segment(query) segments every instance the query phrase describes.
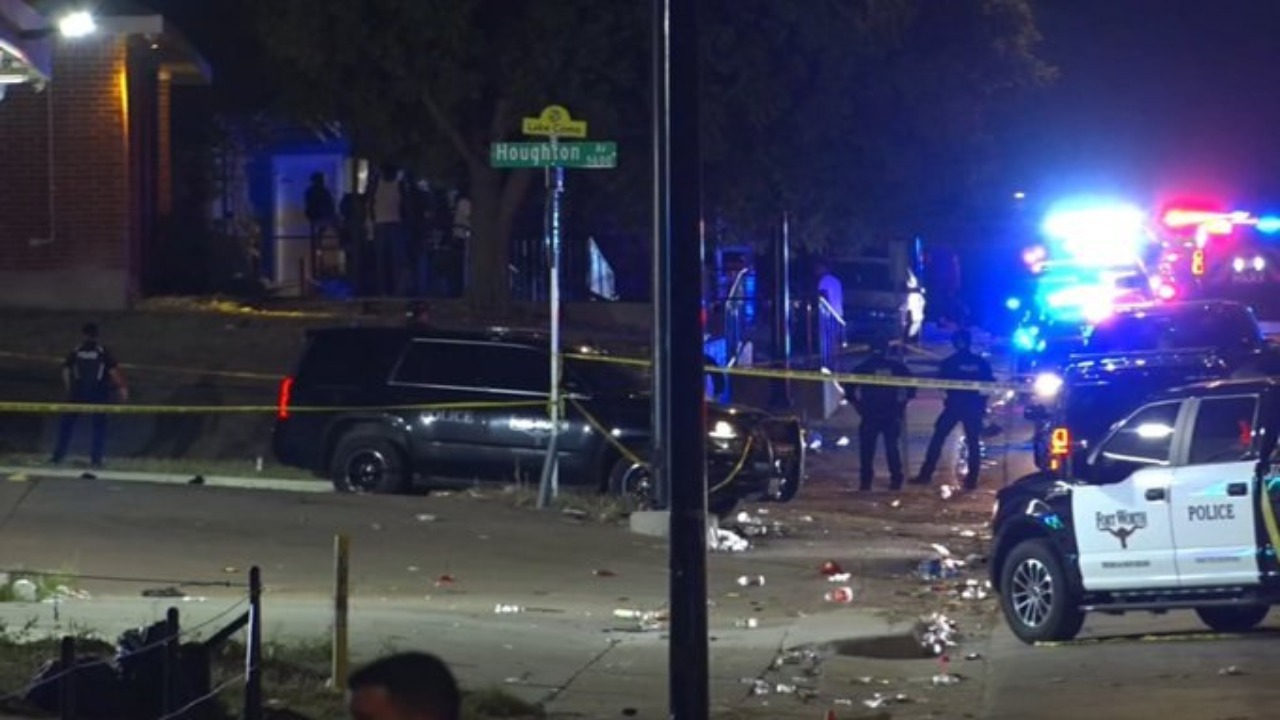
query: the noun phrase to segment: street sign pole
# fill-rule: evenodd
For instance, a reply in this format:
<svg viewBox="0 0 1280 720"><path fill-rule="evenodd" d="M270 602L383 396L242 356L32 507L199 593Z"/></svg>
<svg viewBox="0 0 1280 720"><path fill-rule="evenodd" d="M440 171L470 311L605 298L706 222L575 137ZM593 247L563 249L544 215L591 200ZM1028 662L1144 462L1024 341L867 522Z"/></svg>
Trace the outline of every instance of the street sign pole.
<svg viewBox="0 0 1280 720"><path fill-rule="evenodd" d="M671 414L662 443L667 468L681 473L670 484L670 596L669 685L670 717L676 720L706 720L710 711L707 585L707 512L706 437L702 310L701 165L699 91L698 1L694 0L666 0L666 44L669 63L667 84L669 128L670 230L667 236L669 299L668 325L669 361L663 369Z"/></svg>
<svg viewBox="0 0 1280 720"><path fill-rule="evenodd" d="M551 424L551 432L542 470L539 489L539 508L547 508L558 495L558 441L561 430L561 405L560 384L561 354L560 321L561 310L559 273L561 224L560 219L561 197L564 186L564 167L557 165L546 169L547 211L545 223L549 273L550 334L549 343L550 369L549 417ZM550 137L552 156L556 156L558 138L553 133Z"/></svg>
<svg viewBox="0 0 1280 720"><path fill-rule="evenodd" d="M668 78L665 32L666 25L665 0L652 0L652 85L653 107L652 129L653 175L651 301L653 306L652 411L652 453L650 459L651 471L658 507L669 508L670 494L670 475L665 458L665 439L670 419L669 397L666 392L666 368L670 361L668 275L669 195L667 86Z"/></svg>

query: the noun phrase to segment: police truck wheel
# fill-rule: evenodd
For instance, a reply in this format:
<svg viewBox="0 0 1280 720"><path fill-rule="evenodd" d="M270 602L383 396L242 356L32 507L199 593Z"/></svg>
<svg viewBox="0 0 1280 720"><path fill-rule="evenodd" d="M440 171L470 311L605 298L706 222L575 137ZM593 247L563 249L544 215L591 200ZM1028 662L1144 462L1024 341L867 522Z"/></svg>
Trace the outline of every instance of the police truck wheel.
<svg viewBox="0 0 1280 720"><path fill-rule="evenodd" d="M344 438L335 451L332 466L332 474L335 487L339 492L390 494L401 492L405 489L408 473L403 454L397 446L385 438L369 435L357 435Z"/></svg>
<svg viewBox="0 0 1280 720"><path fill-rule="evenodd" d="M1082 627L1084 614L1077 606L1075 592L1070 586L1063 564L1047 539L1033 539L1019 544L1009 554L1002 568L1000 590L1002 608L1011 631L1021 640L1029 644L1038 642L1068 640L1074 637Z"/></svg>
<svg viewBox="0 0 1280 720"><path fill-rule="evenodd" d="M1217 632L1232 633L1249 631L1262 622L1270 610L1270 606L1247 606L1225 607L1216 606L1196 608L1196 613L1204 624Z"/></svg>

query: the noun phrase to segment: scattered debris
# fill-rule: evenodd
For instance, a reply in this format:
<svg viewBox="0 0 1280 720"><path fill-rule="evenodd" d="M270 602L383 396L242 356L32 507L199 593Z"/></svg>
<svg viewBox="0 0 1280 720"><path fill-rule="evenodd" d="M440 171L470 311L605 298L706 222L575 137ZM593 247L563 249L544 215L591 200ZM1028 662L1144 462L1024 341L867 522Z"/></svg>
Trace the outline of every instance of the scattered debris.
<svg viewBox="0 0 1280 720"><path fill-rule="evenodd" d="M850 604L853 600L853 591L851 587L844 586L828 592L824 594L824 600L827 602L845 604Z"/></svg>
<svg viewBox="0 0 1280 720"><path fill-rule="evenodd" d="M418 522L425 523L429 523L437 521L437 516L433 514L425 513L420 513L415 516L415 518Z"/></svg>
<svg viewBox="0 0 1280 720"><path fill-rule="evenodd" d="M942 656L946 649L955 645L958 634L958 627L956 623L944 614L936 612L927 617L921 618L917 633L922 649L936 656Z"/></svg>
<svg viewBox="0 0 1280 720"><path fill-rule="evenodd" d="M606 569L596 569L592 573L595 577L610 578L618 577L616 572Z"/></svg>
<svg viewBox="0 0 1280 720"><path fill-rule="evenodd" d="M811 523L815 522L814 516L808 515L803 515L798 518L799 522L807 523Z"/></svg>
<svg viewBox="0 0 1280 720"><path fill-rule="evenodd" d="M1220 669L1218 674L1221 676L1240 676L1245 674L1238 666L1232 665Z"/></svg>
<svg viewBox="0 0 1280 720"><path fill-rule="evenodd" d="M978 652L972 652L965 654L964 659L967 661L975 661L983 659L983 655Z"/></svg>
<svg viewBox="0 0 1280 720"><path fill-rule="evenodd" d="M766 583L766 578L762 575L752 576L744 575L737 578L737 584L742 587L763 587Z"/></svg>
<svg viewBox="0 0 1280 720"><path fill-rule="evenodd" d="M898 509L902 507L902 503L900 499L895 499L890 502L890 508Z"/></svg>
<svg viewBox="0 0 1280 720"><path fill-rule="evenodd" d="M774 691L779 694L795 694L798 688L794 685L778 683L774 688Z"/></svg>
<svg viewBox="0 0 1280 720"><path fill-rule="evenodd" d="M759 626L758 618L750 617L736 620L735 623L735 627L747 629L757 629Z"/></svg>
<svg viewBox="0 0 1280 720"><path fill-rule="evenodd" d="M456 582L455 578L449 574L442 574L433 582L434 586L439 587L452 584Z"/></svg>
<svg viewBox="0 0 1280 720"><path fill-rule="evenodd" d="M870 698L863 701L863 704L870 709L877 709L888 706L898 704L908 704L912 701L906 694L900 693L893 695L877 693Z"/></svg>
<svg viewBox="0 0 1280 720"><path fill-rule="evenodd" d="M745 538L732 531L718 528L709 528L708 535L708 545L710 550L714 552L744 552L750 548L750 542Z"/></svg>
<svg viewBox="0 0 1280 720"><path fill-rule="evenodd" d="M843 569L836 561L829 560L824 562L820 569L820 573L824 575L829 576L845 573Z"/></svg>
<svg viewBox="0 0 1280 720"><path fill-rule="evenodd" d="M969 579L965 581L965 586L960 594L961 598L967 600L985 600L988 596L989 580L986 585L975 579Z"/></svg>
<svg viewBox="0 0 1280 720"><path fill-rule="evenodd" d="M141 593L141 597L152 598L181 598L186 596L186 593L174 586L160 588L152 588L144 589Z"/></svg>
<svg viewBox="0 0 1280 720"><path fill-rule="evenodd" d="M567 507L562 510L561 514L574 520L585 521L590 515L585 511L577 508Z"/></svg>
<svg viewBox="0 0 1280 720"><path fill-rule="evenodd" d="M948 686L958 684L963 680L962 676L955 674L947 673L943 673L932 676L932 684L935 686Z"/></svg>
<svg viewBox="0 0 1280 720"><path fill-rule="evenodd" d="M922 560L917 567L917 575L919 579L928 582L958 578L963 563L952 558L946 557Z"/></svg>
<svg viewBox="0 0 1280 720"><path fill-rule="evenodd" d="M518 605L504 604L496 604L494 610L495 614L518 614L523 612L524 608Z"/></svg>
<svg viewBox="0 0 1280 720"><path fill-rule="evenodd" d="M841 436L836 442L836 446L840 448L844 448L850 446L850 439L846 436Z"/></svg>
<svg viewBox="0 0 1280 720"><path fill-rule="evenodd" d="M950 500L956 492L956 488L950 485L943 484L939 489L939 492L942 500Z"/></svg>
<svg viewBox="0 0 1280 720"><path fill-rule="evenodd" d="M963 538L976 538L978 534L977 532L971 529L967 529L959 532L959 536Z"/></svg>
<svg viewBox="0 0 1280 720"><path fill-rule="evenodd" d="M420 571L420 567L411 565L407 567L407 571L411 573L416 573Z"/></svg>
<svg viewBox="0 0 1280 720"><path fill-rule="evenodd" d="M828 582L833 583L847 583L851 578L851 573L844 572L831 575L828 576Z"/></svg>

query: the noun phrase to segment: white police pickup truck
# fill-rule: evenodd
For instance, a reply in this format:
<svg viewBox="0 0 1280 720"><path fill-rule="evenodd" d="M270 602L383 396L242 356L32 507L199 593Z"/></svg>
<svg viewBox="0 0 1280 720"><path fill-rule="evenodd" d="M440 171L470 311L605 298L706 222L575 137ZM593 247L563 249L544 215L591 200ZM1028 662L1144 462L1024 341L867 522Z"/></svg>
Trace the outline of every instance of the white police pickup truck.
<svg viewBox="0 0 1280 720"><path fill-rule="evenodd" d="M1119 422L1088 453L1088 462L1067 481L1044 474L1028 476L998 493L990 568L1009 627L1024 643L1070 639L1079 632L1086 612L1160 611L1193 608L1205 624L1218 631L1246 631L1262 621L1273 603L1280 602L1280 531L1275 520L1280 499L1280 469L1271 466L1280 422L1280 382L1269 379L1213 382L1185 387L1155 397Z"/></svg>

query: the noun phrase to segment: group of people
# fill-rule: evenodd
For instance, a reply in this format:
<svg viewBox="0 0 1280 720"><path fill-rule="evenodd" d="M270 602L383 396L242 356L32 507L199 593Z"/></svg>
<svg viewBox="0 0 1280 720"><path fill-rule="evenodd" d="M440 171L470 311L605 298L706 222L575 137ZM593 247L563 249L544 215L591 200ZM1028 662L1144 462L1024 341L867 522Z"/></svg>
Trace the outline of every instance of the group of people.
<svg viewBox="0 0 1280 720"><path fill-rule="evenodd" d="M369 178L365 193L347 193L336 203L323 173L314 173L304 195L304 209L310 228L312 275L319 278L335 269L326 260L330 255L325 239L336 237L343 261L337 270L347 276L358 295L387 297L456 296L463 292L467 247L471 232L471 204L464 191L441 191L410 172L387 163Z"/></svg>
<svg viewBox="0 0 1280 720"><path fill-rule="evenodd" d="M871 380L847 385L844 390L849 402L859 414L859 490L871 490L874 479L874 459L878 442L883 437L890 476L890 490L900 490L906 478L900 449L908 402L915 397L915 389L893 384L892 378L908 378L913 375L903 361L888 357L888 341L878 340L873 343L870 357L854 368L853 374L887 378L884 385ZM958 424L962 426L968 450L966 474L963 485L965 491L977 488L981 466L981 437L986 409L986 398L979 390L950 389L946 391L943 410L936 420L923 465L912 483L931 484L946 439ZM972 350L972 337L969 331L960 329L951 336L954 352L940 363L938 379L963 381L994 381L994 374L990 363Z"/></svg>

